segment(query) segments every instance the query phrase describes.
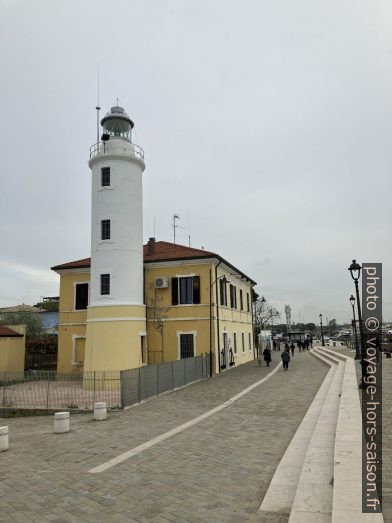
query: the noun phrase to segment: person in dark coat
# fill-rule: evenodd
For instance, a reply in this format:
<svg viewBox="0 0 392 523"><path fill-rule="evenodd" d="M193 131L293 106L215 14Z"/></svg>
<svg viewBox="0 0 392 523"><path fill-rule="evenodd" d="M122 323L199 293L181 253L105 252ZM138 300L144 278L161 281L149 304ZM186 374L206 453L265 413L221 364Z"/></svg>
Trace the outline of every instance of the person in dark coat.
<svg viewBox="0 0 392 523"><path fill-rule="evenodd" d="M288 370L289 360L290 362L290 356L289 352L285 350L285 351L282 352L281 357L283 364L283 368L284 370Z"/></svg>
<svg viewBox="0 0 392 523"><path fill-rule="evenodd" d="M290 347L292 356L294 356L295 345L292 343Z"/></svg>
<svg viewBox="0 0 392 523"><path fill-rule="evenodd" d="M272 360L271 356L271 352L269 348L268 347L264 349L263 353L264 359L266 363L267 367L269 367L269 365Z"/></svg>
<svg viewBox="0 0 392 523"><path fill-rule="evenodd" d="M286 350L289 349L289 345L286 341L284 349Z"/></svg>

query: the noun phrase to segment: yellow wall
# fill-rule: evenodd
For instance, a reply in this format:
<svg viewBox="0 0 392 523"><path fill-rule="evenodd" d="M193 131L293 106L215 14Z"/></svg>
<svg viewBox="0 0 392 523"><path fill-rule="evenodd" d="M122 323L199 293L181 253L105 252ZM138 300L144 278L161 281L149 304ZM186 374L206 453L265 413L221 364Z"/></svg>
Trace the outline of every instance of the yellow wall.
<svg viewBox="0 0 392 523"><path fill-rule="evenodd" d="M70 272L61 274L60 279L59 325L58 330L58 354L57 371L60 373L77 373L83 371L83 366L77 364L74 360L74 346L77 345L77 338L85 338L86 334L86 328L87 310L81 310L75 311L74 307L75 299L75 284L89 282L90 276L90 272Z"/></svg>
<svg viewBox="0 0 392 523"><path fill-rule="evenodd" d="M253 360L252 316L247 311L246 293L251 296L251 284L236 278L234 283L237 288L237 311L230 308L229 283L227 287L228 307L219 306L219 344L216 300L216 286L219 292L219 280L216 284L215 265L211 260L202 260L191 263L175 262L145 265L145 291L147 324L142 320L118 321L118 318L143 318L145 314L144 308L135 306L113 307L96 307L88 310L88 318L95 321L87 323L87 311L74 311L74 282L88 282L91 275L87 272L61 273L60 297L58 372L81 372L84 365L78 365L73 361L74 353L78 353L79 338L86 338L84 370L116 370L141 366L140 333L147 331L148 364L177 360L179 356L179 333L194 333L196 356L210 352L210 326L211 328L211 348L214 355L214 368L218 370L218 348L223 349L223 333L227 332L232 349L235 331L237 335L237 354L235 358L236 365ZM195 275L200 277L200 304L182 305L172 305L171 277ZM155 289L154 282L156 277L169 277L169 287L164 289ZM220 264L217 269L218 279L225 274L229 277L234 271L230 269L224 270ZM210 321L210 270L213 284L212 291L211 324ZM238 310L240 306L239 291L240 287L243 291L243 311ZM242 351L241 333L245 333L245 352ZM252 347L249 351L249 332L251 336ZM99 321L103 318L110 321Z"/></svg>
<svg viewBox="0 0 392 523"><path fill-rule="evenodd" d="M218 353L216 295L215 290L216 285L215 264L202 262L191 264L174 262L157 266L147 264L145 268L145 289L147 309L147 324L149 355L149 363L159 363L179 359L179 333L195 332L195 347L196 355L210 352L210 269L211 271L212 293L211 325L212 337L211 349L214 354L215 368L218 369ZM249 293L249 302L251 308L251 284L236 278L233 282L237 288L237 310L230 309L230 299L226 308L219 305L219 348L223 349L223 332L227 332L229 340L233 346L233 332L237 332L237 353L234 360L236 365L249 361L253 359L252 315L247 309L246 293ZM172 277L196 275L200 277L200 304L194 305L172 305ZM162 289L154 289L154 281L156 277L168 277L170 287ZM232 274L232 270L226 271L218 266L217 277ZM239 289L243 289L243 302L244 310L240 311ZM245 333L245 352L242 351L241 333ZM249 350L249 334L251 334L251 350ZM229 298L229 284L227 284L227 293Z"/></svg>
<svg viewBox="0 0 392 523"><path fill-rule="evenodd" d="M87 326L84 371L97 370L122 370L140 367L142 363L141 358L141 335L146 333L145 306L101 306L89 308Z"/></svg>
<svg viewBox="0 0 392 523"><path fill-rule="evenodd" d="M25 343L26 325L8 325L9 328L23 335L23 337L0 337L0 372L9 372L15 374L23 374L24 370L25 352Z"/></svg>

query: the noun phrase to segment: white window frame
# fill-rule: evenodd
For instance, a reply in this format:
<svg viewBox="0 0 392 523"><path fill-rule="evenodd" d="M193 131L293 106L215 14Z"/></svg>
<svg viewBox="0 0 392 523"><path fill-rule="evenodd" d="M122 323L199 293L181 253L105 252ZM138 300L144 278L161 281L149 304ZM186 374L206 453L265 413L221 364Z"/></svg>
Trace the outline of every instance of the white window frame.
<svg viewBox="0 0 392 523"><path fill-rule="evenodd" d="M90 281L77 281L73 282L74 287L73 306L73 311L76 312L80 312L88 310L86 309L76 309L76 286L79 284L88 284L88 297L87 308L89 307L90 301Z"/></svg>
<svg viewBox="0 0 392 523"><path fill-rule="evenodd" d="M178 347L177 360L181 360L181 337L179 337L183 334L192 334L194 339L193 340L193 344L194 352L193 356L194 358L197 354L197 333L196 329L191 331L178 331L176 332L177 340Z"/></svg>
<svg viewBox="0 0 392 523"><path fill-rule="evenodd" d="M83 365L84 367L84 362L78 362L75 360L76 352L76 339L86 339L86 335L72 335L72 358L71 362L72 366L78 366Z"/></svg>
<svg viewBox="0 0 392 523"><path fill-rule="evenodd" d="M190 274L176 274L177 282L177 288L178 304L175 306L189 306L200 305L198 304L194 304L193 301L193 280L192 282L192 303L181 303L180 298L181 300L180 283L180 278L191 278L193 279L193 277L197 276L195 272ZM201 292L200 289L199 292Z"/></svg>
<svg viewBox="0 0 392 523"><path fill-rule="evenodd" d="M99 275L99 295L101 299L103 299L108 298L112 296L112 273L110 272L100 272ZM104 275L109 275L109 293L107 294L102 294L102 289L101 276Z"/></svg>

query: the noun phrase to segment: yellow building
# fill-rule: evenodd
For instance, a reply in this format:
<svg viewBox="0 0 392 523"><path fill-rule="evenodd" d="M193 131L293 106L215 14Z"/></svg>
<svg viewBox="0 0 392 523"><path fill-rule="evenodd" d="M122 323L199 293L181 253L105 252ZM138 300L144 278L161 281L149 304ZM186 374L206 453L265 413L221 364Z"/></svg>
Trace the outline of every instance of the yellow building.
<svg viewBox="0 0 392 523"><path fill-rule="evenodd" d="M162 241L157 242L152 237L143 249L144 271L144 305L139 307L138 313L128 318L126 307L116 306L110 317L100 318L99 355L94 354L95 339L88 341L89 332L87 326L92 322L97 323L97 319L89 320L90 280L91 259L88 258L52 267L60 276L58 372L65 373L86 370L118 370L171 361L203 354L211 354L214 372L218 372L249 361L254 358L252 314L252 288L255 282L219 255L211 252ZM127 336L127 326L132 321L138 321L138 338Z"/></svg>
<svg viewBox="0 0 392 523"><path fill-rule="evenodd" d="M17 375L23 375L24 371L25 353L25 349L26 325L14 325L6 326L0 325L0 372L12 373L13 377Z"/></svg>

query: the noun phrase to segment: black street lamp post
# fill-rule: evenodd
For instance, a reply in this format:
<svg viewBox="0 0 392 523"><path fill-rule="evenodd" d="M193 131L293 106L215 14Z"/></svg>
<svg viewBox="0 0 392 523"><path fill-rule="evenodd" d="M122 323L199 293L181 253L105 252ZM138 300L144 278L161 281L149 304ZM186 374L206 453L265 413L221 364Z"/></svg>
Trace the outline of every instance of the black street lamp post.
<svg viewBox="0 0 392 523"><path fill-rule="evenodd" d="M361 353L361 359L363 363L363 361L365 352L364 341L363 327L361 311L358 282L360 278L361 266L354 259L352 263L348 269L355 284L358 315L359 329L360 333Z"/></svg>
<svg viewBox="0 0 392 523"><path fill-rule="evenodd" d="M355 298L352 294L349 300L352 306L353 316L352 324L353 328L355 343L355 349L356 353L355 358L357 360L361 359L360 349L359 346L358 341L356 324L355 307Z"/></svg>
<svg viewBox="0 0 392 523"><path fill-rule="evenodd" d="M322 346L324 347L325 345L323 331L322 315L321 312L319 316L320 318L321 335Z"/></svg>

